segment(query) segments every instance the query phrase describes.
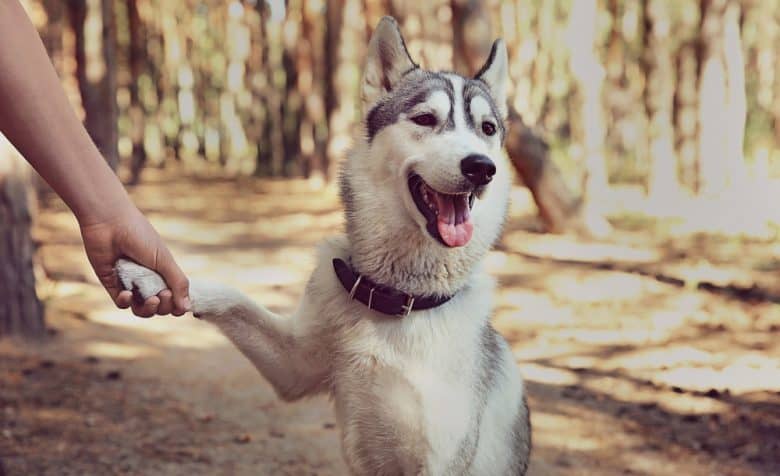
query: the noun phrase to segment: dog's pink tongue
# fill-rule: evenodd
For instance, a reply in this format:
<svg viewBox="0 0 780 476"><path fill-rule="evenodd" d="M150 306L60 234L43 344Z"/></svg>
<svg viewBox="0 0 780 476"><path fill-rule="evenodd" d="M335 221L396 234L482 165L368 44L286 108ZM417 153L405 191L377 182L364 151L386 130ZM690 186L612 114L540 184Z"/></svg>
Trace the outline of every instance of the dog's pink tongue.
<svg viewBox="0 0 780 476"><path fill-rule="evenodd" d="M437 219L437 225L439 233L442 239L448 246L452 247L465 246L470 240L473 233L473 224L470 216L468 204L468 197L464 195L448 195L437 193L435 195L439 213Z"/></svg>

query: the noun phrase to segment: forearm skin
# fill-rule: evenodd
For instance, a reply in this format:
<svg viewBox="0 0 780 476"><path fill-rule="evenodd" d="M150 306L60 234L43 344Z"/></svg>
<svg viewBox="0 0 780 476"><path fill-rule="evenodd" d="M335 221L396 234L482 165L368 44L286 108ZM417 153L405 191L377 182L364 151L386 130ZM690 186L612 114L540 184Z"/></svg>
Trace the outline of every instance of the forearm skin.
<svg viewBox="0 0 780 476"><path fill-rule="evenodd" d="M0 98L0 130L73 211L82 227L110 221L119 209L132 205L118 178L104 160L70 105L39 36L18 0L0 0Z"/></svg>

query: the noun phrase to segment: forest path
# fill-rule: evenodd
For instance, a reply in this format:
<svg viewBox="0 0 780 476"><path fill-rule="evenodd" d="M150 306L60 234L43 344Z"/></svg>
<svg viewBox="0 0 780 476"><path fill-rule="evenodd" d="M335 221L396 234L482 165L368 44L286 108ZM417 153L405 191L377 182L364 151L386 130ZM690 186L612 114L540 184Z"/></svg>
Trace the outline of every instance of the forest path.
<svg viewBox="0 0 780 476"><path fill-rule="evenodd" d="M739 244L714 239L679 253L686 240L658 241L645 232L620 232L617 244L594 244L530 232L533 210L525 190L517 187L506 237L488 259L488 269L501 280L494 322L513 347L528 388L534 428L533 475L632 474L745 475L780 474L780 306L765 302L745 302L688 288L674 287L643 275L570 264L564 261L645 263L677 276L706 268L729 282L770 282L768 276L777 272L776 246L770 242ZM44 209L35 237L42 245L43 266L50 279L41 284L49 325L58 331L41 347L3 342L0 350L0 474L86 474L304 474L332 475L345 474L330 402L321 397L290 404L279 401L258 373L214 328L191 317L139 319L112 308L92 277L83 255L75 222L58 203ZM182 268L192 275L233 284L277 312L293 310L312 265L315 243L341 226L341 214L335 191L311 191L303 181L193 181L151 171L149 179L131 193L169 243Z"/></svg>

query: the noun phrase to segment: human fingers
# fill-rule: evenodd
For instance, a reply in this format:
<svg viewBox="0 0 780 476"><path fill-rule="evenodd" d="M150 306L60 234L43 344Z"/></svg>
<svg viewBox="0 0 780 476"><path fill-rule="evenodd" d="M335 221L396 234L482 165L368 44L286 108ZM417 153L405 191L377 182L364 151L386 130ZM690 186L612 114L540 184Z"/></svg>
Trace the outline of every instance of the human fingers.
<svg viewBox="0 0 780 476"><path fill-rule="evenodd" d="M154 316L157 312L158 307L160 303L160 298L156 296L153 296L148 299L142 302L139 300L134 300L131 306L133 314L139 317L146 318Z"/></svg>
<svg viewBox="0 0 780 476"><path fill-rule="evenodd" d="M191 304L189 296L189 281L179 267L168 250L162 244L163 248L158 255L158 262L155 270L162 276L172 293L173 311L174 315L181 315L190 310Z"/></svg>
<svg viewBox="0 0 780 476"><path fill-rule="evenodd" d="M156 311L157 315L167 315L172 313L174 307L172 298L173 296L170 290L167 289L160 292L157 296L159 298L160 302Z"/></svg>

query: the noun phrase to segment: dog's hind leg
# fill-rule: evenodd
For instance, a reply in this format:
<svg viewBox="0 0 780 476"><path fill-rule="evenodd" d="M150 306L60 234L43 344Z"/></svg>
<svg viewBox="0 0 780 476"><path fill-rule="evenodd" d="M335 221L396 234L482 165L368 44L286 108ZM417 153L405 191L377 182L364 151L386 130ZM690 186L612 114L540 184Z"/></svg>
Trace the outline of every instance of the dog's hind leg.
<svg viewBox="0 0 780 476"><path fill-rule="evenodd" d="M194 280L190 284L190 294L193 315L216 325L258 369L273 386L280 397L286 400L292 400L326 389L330 367L325 347L316 339L315 332L306 324L314 321L306 318L312 312L305 296L297 313L290 318L281 317L258 305L242 293L228 286ZM128 260L118 260L116 270L124 287L146 299L167 288L166 284L157 273Z"/></svg>

